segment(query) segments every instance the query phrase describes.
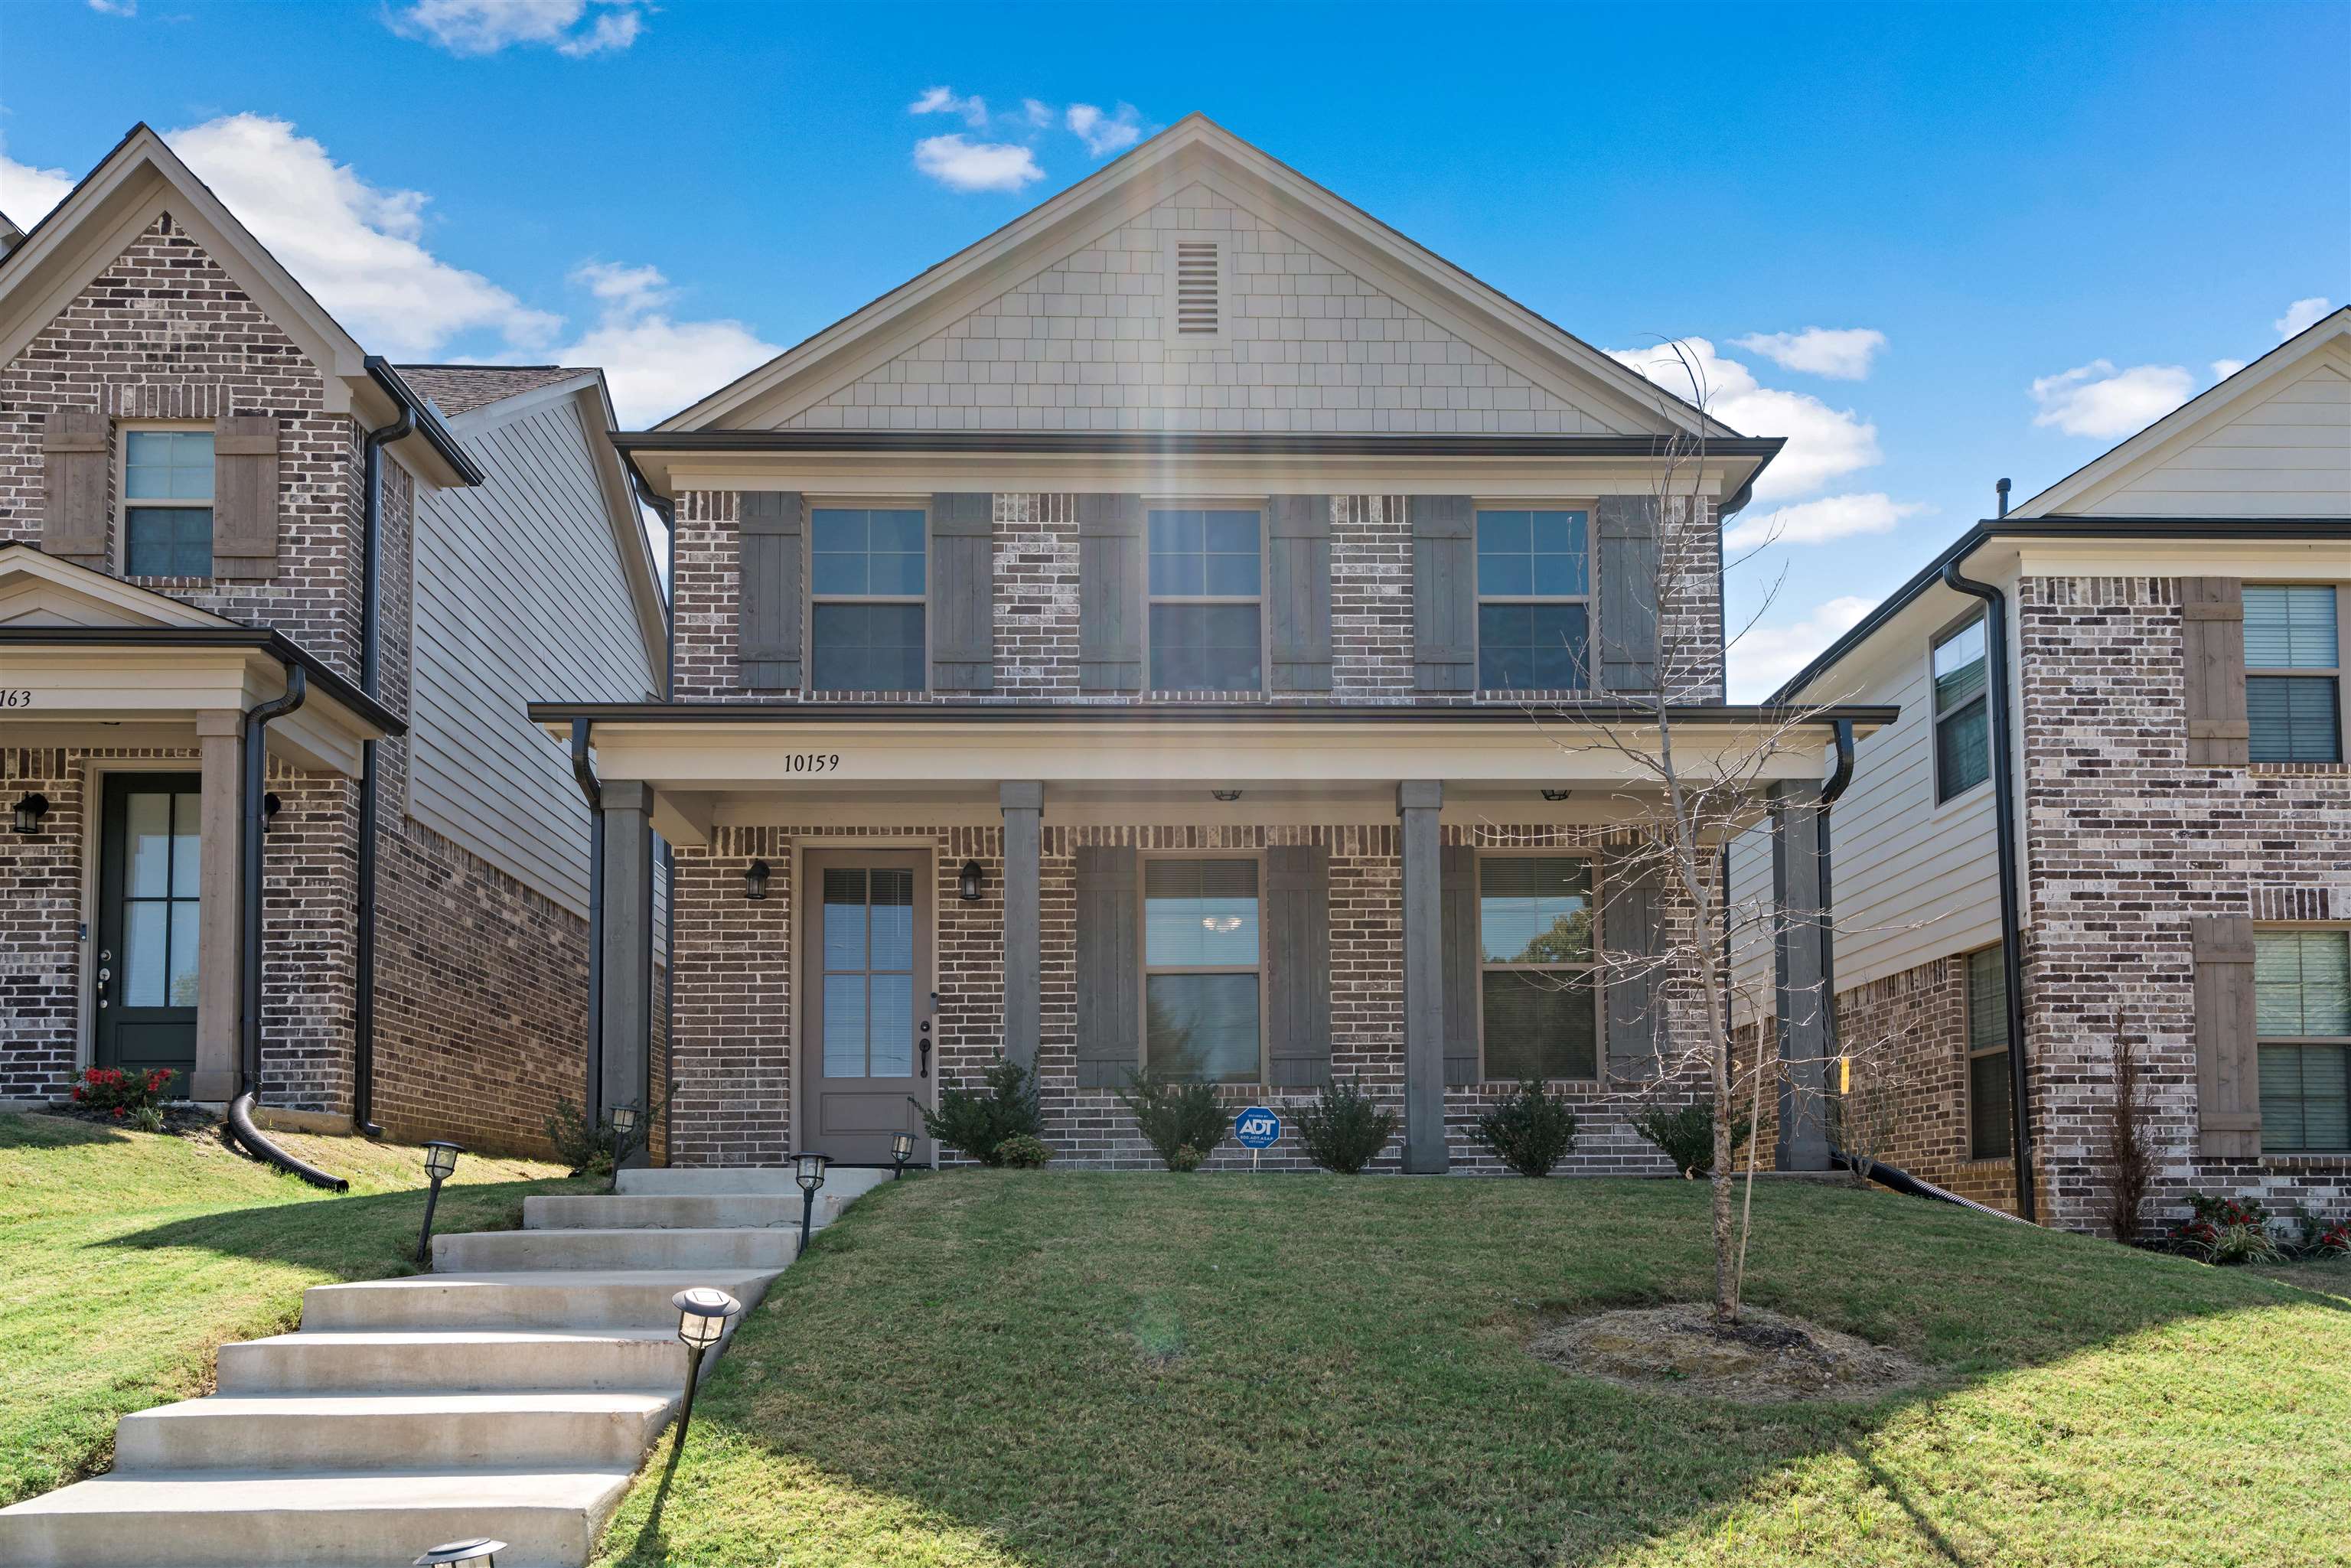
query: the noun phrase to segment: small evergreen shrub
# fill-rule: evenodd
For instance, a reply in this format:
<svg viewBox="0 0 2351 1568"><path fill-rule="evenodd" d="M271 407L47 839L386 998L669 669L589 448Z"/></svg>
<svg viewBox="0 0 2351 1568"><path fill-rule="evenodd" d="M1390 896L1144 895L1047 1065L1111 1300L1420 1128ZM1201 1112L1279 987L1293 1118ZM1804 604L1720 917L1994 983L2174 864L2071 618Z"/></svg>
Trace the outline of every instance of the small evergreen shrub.
<svg viewBox="0 0 2351 1568"><path fill-rule="evenodd" d="M1317 1166L1339 1174L1355 1175L1380 1154L1399 1126L1399 1117L1362 1090L1359 1075L1343 1085L1335 1082L1323 1086L1315 1103L1301 1112L1299 1118L1300 1138L1309 1158Z"/></svg>
<svg viewBox="0 0 2351 1568"><path fill-rule="evenodd" d="M1529 1177L1544 1177L1572 1148L1578 1122L1564 1093L1552 1096L1539 1081L1529 1080L1476 1123L1472 1135L1513 1171Z"/></svg>
<svg viewBox="0 0 2351 1568"><path fill-rule="evenodd" d="M566 1098L558 1098L554 1113L544 1118L543 1129L557 1155L574 1176L611 1176L615 1155L615 1133L609 1113L590 1124L580 1106ZM645 1145L653 1127L664 1112L666 1097L649 1093L650 1103L619 1150L622 1158Z"/></svg>
<svg viewBox="0 0 2351 1568"><path fill-rule="evenodd" d="M1195 1171L1224 1139L1229 1121L1214 1085L1202 1082L1177 1082L1155 1069L1129 1074L1129 1087L1117 1094L1118 1102L1134 1117L1140 1132L1171 1171Z"/></svg>
<svg viewBox="0 0 2351 1568"><path fill-rule="evenodd" d="M1019 1134L1006 1139L996 1147L997 1163L1005 1167L1021 1169L1040 1169L1045 1167L1052 1158L1054 1150L1040 1139L1028 1134Z"/></svg>
<svg viewBox="0 0 2351 1568"><path fill-rule="evenodd" d="M1023 1137L1036 1142L1042 1129L1037 1086L1033 1074L1017 1063L1000 1059L986 1070L979 1088L943 1085L935 1111L917 1105L928 1134L937 1143L990 1166L1007 1164L1002 1152L1008 1141Z"/></svg>
<svg viewBox="0 0 2351 1568"><path fill-rule="evenodd" d="M1713 1163L1714 1103L1708 1096L1673 1110L1655 1105L1646 1108L1631 1124L1638 1134L1666 1153L1684 1177L1695 1177L1709 1173ZM1733 1118L1731 1128L1731 1153L1734 1163L1754 1130L1751 1113L1743 1113Z"/></svg>

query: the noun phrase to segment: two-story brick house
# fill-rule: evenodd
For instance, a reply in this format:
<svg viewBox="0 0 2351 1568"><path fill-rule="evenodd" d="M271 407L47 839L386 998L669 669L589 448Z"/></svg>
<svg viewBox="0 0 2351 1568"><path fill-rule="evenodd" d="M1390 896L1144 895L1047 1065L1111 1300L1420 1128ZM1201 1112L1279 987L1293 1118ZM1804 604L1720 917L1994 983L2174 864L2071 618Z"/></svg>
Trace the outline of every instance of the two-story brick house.
<svg viewBox="0 0 2351 1568"><path fill-rule="evenodd" d="M176 1071L181 1093L218 1104L252 1091L266 1114L506 1147L535 1145L554 1100L583 1092L589 817L562 750L526 720L523 697L550 683L629 698L664 689L665 610L596 371L392 366L366 353L152 132L141 126L0 261L0 798L16 831L0 835L0 1103L51 1103L89 1065Z"/></svg>
<svg viewBox="0 0 2351 1568"><path fill-rule="evenodd" d="M658 427L614 438L675 522L677 700L615 706L551 690L532 714L591 758L606 821L601 1030L608 1104L636 1098L649 1072L650 836L678 846L671 1158L684 1164L774 1164L797 1148L878 1161L945 1079L969 1082L1000 1052L1039 1072L1049 1139L1067 1160L1121 1164L1148 1157L1114 1093L1146 1065L1211 1079L1235 1100L1290 1103L1351 1074L1404 1108L1406 1169L1475 1163L1466 1124L1521 1078L1560 1082L1589 1102L1579 1168L1661 1169L1605 1081L1664 1055L1660 1019L1593 980L1593 943L1636 949L1671 912L1613 873L1646 784L1591 734L1664 685L1692 751L1733 746L1758 716L1724 702L1718 529L1780 444L1744 438L1197 116ZM1834 714L1761 783L1817 792ZM1658 552L1703 560L1702 590L1657 610ZM1698 444L1686 507L1658 496L1669 455Z"/></svg>
<svg viewBox="0 0 2351 1568"><path fill-rule="evenodd" d="M2020 507L1976 525L1778 693L1775 701L1893 703L1901 719L1858 745L1852 787L1833 814L1837 1024L1872 1045L1852 1071L1891 1077L1903 1109L1883 1158L1924 1178L2004 1207L2032 1198L2039 1219L2071 1228L2102 1228L2112 1186L2116 1040L2129 1041L2158 1174L2143 1224L2176 1218L2187 1193L2231 1194L2337 1216L2351 1203L2351 1129L2345 1113L2351 1038L2351 769L2346 767L2344 613L2351 593L2351 310L2337 311ZM1765 849L1744 841L1733 886L1750 898L1769 883Z"/></svg>

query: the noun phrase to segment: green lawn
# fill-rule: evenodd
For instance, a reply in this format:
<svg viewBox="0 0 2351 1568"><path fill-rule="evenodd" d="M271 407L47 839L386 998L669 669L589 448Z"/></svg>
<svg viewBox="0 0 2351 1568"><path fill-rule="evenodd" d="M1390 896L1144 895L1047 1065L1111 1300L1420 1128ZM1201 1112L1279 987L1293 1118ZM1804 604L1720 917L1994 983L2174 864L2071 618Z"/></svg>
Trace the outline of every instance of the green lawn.
<svg viewBox="0 0 2351 1568"><path fill-rule="evenodd" d="M207 1389L216 1345L293 1328L306 1285L408 1272L422 1212L423 1162L418 1149L350 1138L280 1135L287 1149L351 1180L349 1195L330 1196L238 1156L210 1136L177 1138L117 1131L49 1115L0 1115L0 1506L106 1468L118 1416ZM517 1225L523 1194L585 1186L561 1180L559 1167L512 1159L465 1157L443 1194L435 1226L455 1231Z"/></svg>
<svg viewBox="0 0 2351 1568"><path fill-rule="evenodd" d="M674 1482L652 1463L607 1535L601 1563L807 1568L1509 1564L2340 1564L2351 1512L2351 1312L2333 1271L2307 1269L2307 1286L2024 1228L1915 1199L1787 1184L1759 1190L1751 1300L1912 1352L1936 1370L1933 1385L1871 1405L1757 1407L1629 1392L1574 1377L1522 1354L1529 1333L1558 1314L1705 1295L1702 1189L1694 1184L1462 1181L977 1172L906 1180L862 1198L768 1294L707 1385Z"/></svg>

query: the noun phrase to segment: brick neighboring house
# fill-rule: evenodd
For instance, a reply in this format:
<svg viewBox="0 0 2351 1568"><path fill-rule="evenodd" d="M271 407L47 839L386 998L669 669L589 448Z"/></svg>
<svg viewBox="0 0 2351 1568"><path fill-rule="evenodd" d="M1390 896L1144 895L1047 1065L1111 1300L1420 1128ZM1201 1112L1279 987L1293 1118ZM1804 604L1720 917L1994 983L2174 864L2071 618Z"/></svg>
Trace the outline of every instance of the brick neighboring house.
<svg viewBox="0 0 2351 1568"><path fill-rule="evenodd" d="M2019 1202L1993 728L2002 717L1997 655L2005 651L2012 774L2024 1121L2038 1218L2070 1229L2103 1228L2111 1186L2116 1040L2132 1042L2159 1172L2142 1225L2168 1224L2191 1192L2234 1195L2337 1217L2351 1207L2351 1131L2345 1111L2351 1038L2351 769L2345 767L2345 611L2351 602L2351 310L2339 310L2007 515L1980 523L1777 694L1775 701L1898 703L1900 721L1859 744L1851 788L1832 813L1837 1025L1860 1074L1885 1078L1902 1107L1883 1158L1924 1178L2011 1210ZM1741 843L1733 886L1754 897L1769 883L1762 844ZM1949 585L1949 571L1997 591L1996 608ZM2006 619L2005 650L1986 643L1987 615Z"/></svg>
<svg viewBox="0 0 2351 1568"><path fill-rule="evenodd" d="M1662 1156L1630 1133L1621 1082L1679 1050L1669 1017L1593 982L1592 944L1640 952L1679 911L1616 873L1642 786L1558 698L1605 715L1665 684L1691 746L1730 747L1758 719L1723 700L1719 529L1780 444L1744 439L1196 115L659 427L614 438L675 520L678 688L673 704L605 704L551 686L533 716L592 750L606 819L601 1051L606 1103L638 1098L650 1071L650 835L677 845L674 1162L772 1166L798 1148L878 1162L924 1104L1004 1053L1039 1072L1049 1139L1067 1162L1135 1166L1151 1158L1113 1092L1145 1065L1209 1078L1232 1103L1294 1107L1331 1079L1356 1076L1405 1116L1391 1168L1492 1168L1467 1124L1523 1075L1563 1084L1586 1112L1574 1169L1661 1172ZM1704 561L1705 593L1658 623L1652 566L1660 549ZM1812 747L1774 762L1779 789L1816 794L1835 715L1819 716ZM1669 453L1703 434L1697 507L1660 507ZM1271 1164L1301 1164L1293 1121Z"/></svg>
<svg viewBox="0 0 2351 1568"><path fill-rule="evenodd" d="M364 353L152 131L141 126L0 262L0 796L18 831L0 836L0 1104L37 1105L62 1097L85 1065L172 1066L200 1103L257 1090L261 1119L535 1148L546 1112L585 1084L589 813L562 748L526 720L523 698L551 683L624 698L663 689L665 608L594 370L394 367ZM258 969L247 976L242 847L262 823ZM256 711L299 684L299 706L263 723L260 790L244 779Z"/></svg>

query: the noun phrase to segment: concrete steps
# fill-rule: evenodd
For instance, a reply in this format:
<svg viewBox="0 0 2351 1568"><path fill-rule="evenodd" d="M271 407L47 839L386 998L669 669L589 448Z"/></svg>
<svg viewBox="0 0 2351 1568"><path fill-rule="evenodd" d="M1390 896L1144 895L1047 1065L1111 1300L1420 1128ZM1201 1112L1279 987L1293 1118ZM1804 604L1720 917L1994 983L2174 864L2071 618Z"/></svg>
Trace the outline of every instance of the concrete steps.
<svg viewBox="0 0 2351 1568"><path fill-rule="evenodd" d="M525 1230L436 1237L433 1274L318 1286L305 1291L301 1332L221 1347L216 1395L124 1417L112 1473L0 1511L0 1563L15 1568L402 1567L438 1541L487 1534L508 1541L500 1568L579 1568L647 1449L672 1418L687 1369L671 1297L693 1286L717 1286L753 1308L798 1249L800 1196L788 1171L624 1171L622 1194L527 1199ZM889 1172L835 1172L820 1197L815 1220L825 1224Z"/></svg>

